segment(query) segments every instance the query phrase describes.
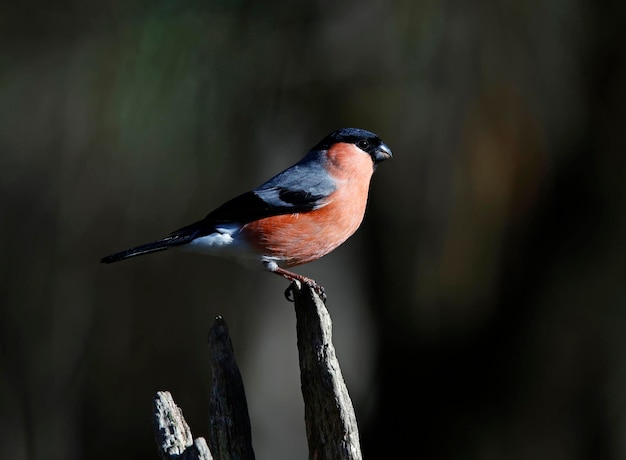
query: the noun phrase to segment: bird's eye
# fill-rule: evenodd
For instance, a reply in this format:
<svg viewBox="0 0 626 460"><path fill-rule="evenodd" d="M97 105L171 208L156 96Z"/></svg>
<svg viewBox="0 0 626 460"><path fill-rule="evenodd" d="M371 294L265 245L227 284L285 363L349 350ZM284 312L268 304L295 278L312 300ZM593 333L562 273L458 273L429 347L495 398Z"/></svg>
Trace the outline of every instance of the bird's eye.
<svg viewBox="0 0 626 460"><path fill-rule="evenodd" d="M369 142L366 140L360 140L358 143L359 148L363 149L364 150L369 147Z"/></svg>

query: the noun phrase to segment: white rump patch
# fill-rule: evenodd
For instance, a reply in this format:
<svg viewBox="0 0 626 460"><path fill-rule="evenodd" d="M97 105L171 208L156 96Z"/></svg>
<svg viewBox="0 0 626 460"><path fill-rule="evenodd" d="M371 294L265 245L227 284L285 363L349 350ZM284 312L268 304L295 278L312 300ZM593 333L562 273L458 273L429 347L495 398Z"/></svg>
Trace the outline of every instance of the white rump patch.
<svg viewBox="0 0 626 460"><path fill-rule="evenodd" d="M248 245L240 236L241 225L234 224L217 227L215 232L201 237L196 238L181 248L187 251L225 257L234 259L245 265L254 266L258 267L261 260L261 255Z"/></svg>
<svg viewBox="0 0 626 460"><path fill-rule="evenodd" d="M199 249L204 247L209 248L217 247L228 246L234 243L234 239L231 234L224 233L220 233L217 232L201 237L195 239L190 242L188 246L195 246Z"/></svg>
<svg viewBox="0 0 626 460"><path fill-rule="evenodd" d="M233 225L216 228L216 232L200 237L196 238L186 245L186 249L197 252L206 252L211 253L220 252L225 249L233 246L237 246L240 241L233 235L240 229L240 225Z"/></svg>

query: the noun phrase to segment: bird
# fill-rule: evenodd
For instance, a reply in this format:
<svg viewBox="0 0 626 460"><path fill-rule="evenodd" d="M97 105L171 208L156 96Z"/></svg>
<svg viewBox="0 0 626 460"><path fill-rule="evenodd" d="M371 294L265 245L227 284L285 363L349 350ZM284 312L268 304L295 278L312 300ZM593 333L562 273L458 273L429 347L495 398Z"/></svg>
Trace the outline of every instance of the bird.
<svg viewBox="0 0 626 460"><path fill-rule="evenodd" d="M295 281L307 284L326 302L325 289L311 278L293 272L286 269L314 261L328 254L346 241L360 226L364 218L372 175L379 164L393 156L390 148L373 132L358 128L341 128L330 133L314 146L300 161L269 179L261 185L226 202L209 213L203 219L179 229L158 240L103 257L100 262L107 264L173 248L181 248L195 252L232 257L244 263L252 263L291 282L285 293L285 297L293 302L291 286Z"/></svg>

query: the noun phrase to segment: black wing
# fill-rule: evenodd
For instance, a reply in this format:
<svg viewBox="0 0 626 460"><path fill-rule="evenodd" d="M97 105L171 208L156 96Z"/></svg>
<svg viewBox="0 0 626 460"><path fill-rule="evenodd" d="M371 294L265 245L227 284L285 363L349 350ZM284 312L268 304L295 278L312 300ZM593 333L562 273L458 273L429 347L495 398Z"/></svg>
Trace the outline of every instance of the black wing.
<svg viewBox="0 0 626 460"><path fill-rule="evenodd" d="M215 227L221 224L243 224L260 219L279 215L305 212L320 208L326 205L329 197L335 189L335 182L328 174L323 166L324 159L319 157L324 153L319 151L311 151L305 158L295 165L275 176L257 188L236 197L230 200L211 212L202 220L176 231L172 235L188 234L191 230L197 236L215 231Z"/></svg>

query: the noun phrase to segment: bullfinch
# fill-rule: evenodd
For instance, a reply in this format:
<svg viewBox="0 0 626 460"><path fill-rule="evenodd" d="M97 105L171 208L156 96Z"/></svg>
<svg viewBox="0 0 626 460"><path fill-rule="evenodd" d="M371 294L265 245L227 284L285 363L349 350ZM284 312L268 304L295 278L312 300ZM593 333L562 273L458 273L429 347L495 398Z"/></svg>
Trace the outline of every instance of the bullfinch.
<svg viewBox="0 0 626 460"><path fill-rule="evenodd" d="M254 261L270 272L275 273L292 282L299 281L310 286L325 300L324 289L312 279L284 269L317 260L332 251L348 239L359 227L364 217L371 177L379 163L392 157L391 149L376 135L364 129L342 128L329 134L316 145L297 163L273 177L258 187L232 199L211 212L203 219L173 232L164 238L101 258L101 263L111 263L142 255L177 247L203 253L231 256L242 261ZM289 287L284 295L291 301Z"/></svg>

